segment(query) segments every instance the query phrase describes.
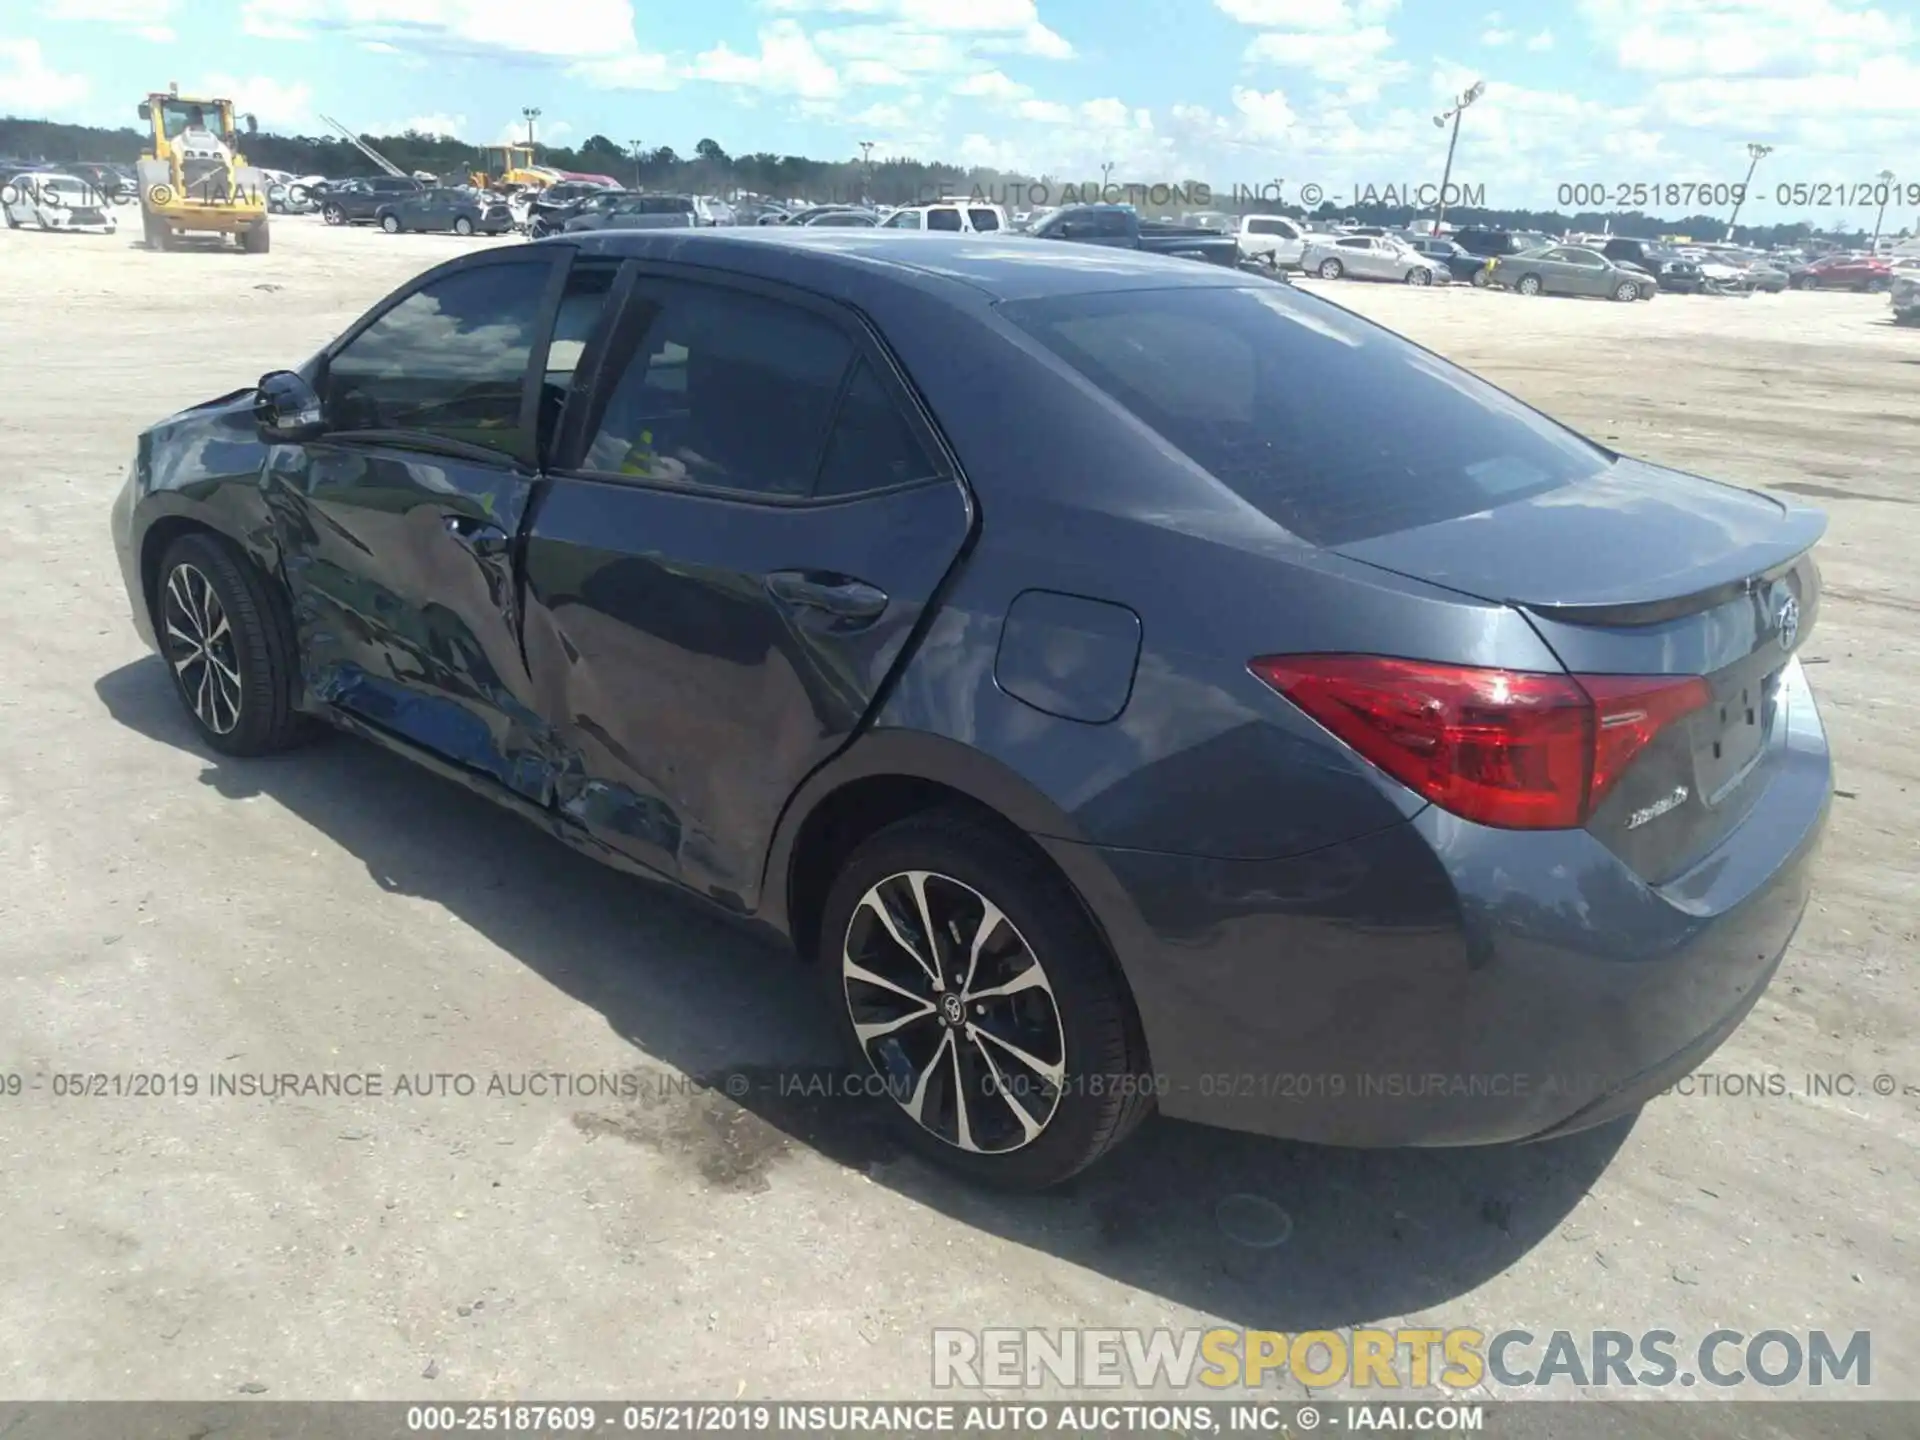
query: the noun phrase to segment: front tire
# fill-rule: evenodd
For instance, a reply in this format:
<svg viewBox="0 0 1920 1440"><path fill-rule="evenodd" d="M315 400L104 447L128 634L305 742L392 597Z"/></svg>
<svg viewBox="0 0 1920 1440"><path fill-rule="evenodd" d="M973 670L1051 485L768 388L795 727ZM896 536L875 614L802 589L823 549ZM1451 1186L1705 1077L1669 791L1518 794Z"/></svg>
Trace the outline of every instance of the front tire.
<svg viewBox="0 0 1920 1440"><path fill-rule="evenodd" d="M294 707L299 684L296 642L286 603L261 572L223 538L198 531L176 540L163 555L153 600L154 627L178 695L201 738L216 751L235 756L263 755L292 748L312 733L311 721Z"/></svg>
<svg viewBox="0 0 1920 1440"><path fill-rule="evenodd" d="M248 254L262 254L269 253L270 245L270 232L268 224L264 222L244 231L241 238L242 249Z"/></svg>
<svg viewBox="0 0 1920 1440"><path fill-rule="evenodd" d="M916 1151L975 1180L1008 1189L1039 1190L1061 1183L1096 1161L1128 1135L1151 1107L1152 1091L1139 1024L1117 966L1066 884L997 828L962 812L942 811L906 819L872 836L849 856L826 901L818 961L838 1030L857 1072Z"/></svg>
<svg viewBox="0 0 1920 1440"><path fill-rule="evenodd" d="M330 226L339 226L345 224L345 217L343 208L337 204L326 204L322 210L322 218L324 223Z"/></svg>
<svg viewBox="0 0 1920 1440"><path fill-rule="evenodd" d="M1407 284L1413 286L1430 286L1433 282L1432 273L1423 268L1416 267L1409 270L1404 278Z"/></svg>
<svg viewBox="0 0 1920 1440"><path fill-rule="evenodd" d="M1322 262L1316 271L1320 277L1327 280L1337 280L1344 274L1344 267L1339 260L1330 258Z"/></svg>
<svg viewBox="0 0 1920 1440"><path fill-rule="evenodd" d="M402 226L397 216L390 214L381 219L381 228L390 235L400 233Z"/></svg>
<svg viewBox="0 0 1920 1440"><path fill-rule="evenodd" d="M1521 277L1516 286L1517 292L1522 295L1531 297L1540 295L1542 291L1542 284L1538 276L1531 275Z"/></svg>
<svg viewBox="0 0 1920 1440"><path fill-rule="evenodd" d="M472 221L464 216L456 217L452 228L455 234L463 237L470 236L474 233L474 227Z"/></svg>
<svg viewBox="0 0 1920 1440"><path fill-rule="evenodd" d="M1633 281L1622 281L1616 287L1612 297L1618 302L1631 303L1640 298L1640 287Z"/></svg>
<svg viewBox="0 0 1920 1440"><path fill-rule="evenodd" d="M1470 284L1476 288L1487 288L1491 282L1486 268L1482 267L1474 271L1470 279Z"/></svg>

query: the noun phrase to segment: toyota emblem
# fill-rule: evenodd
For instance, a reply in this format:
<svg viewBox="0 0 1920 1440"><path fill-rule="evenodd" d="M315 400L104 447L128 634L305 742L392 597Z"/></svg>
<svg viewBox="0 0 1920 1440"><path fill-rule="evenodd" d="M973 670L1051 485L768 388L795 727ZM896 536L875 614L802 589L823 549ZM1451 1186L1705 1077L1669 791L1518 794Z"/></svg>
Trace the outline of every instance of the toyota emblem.
<svg viewBox="0 0 1920 1440"><path fill-rule="evenodd" d="M1777 614L1777 637L1780 648L1784 651L1791 652L1797 643L1800 627L1800 610L1797 600L1789 594L1780 603Z"/></svg>

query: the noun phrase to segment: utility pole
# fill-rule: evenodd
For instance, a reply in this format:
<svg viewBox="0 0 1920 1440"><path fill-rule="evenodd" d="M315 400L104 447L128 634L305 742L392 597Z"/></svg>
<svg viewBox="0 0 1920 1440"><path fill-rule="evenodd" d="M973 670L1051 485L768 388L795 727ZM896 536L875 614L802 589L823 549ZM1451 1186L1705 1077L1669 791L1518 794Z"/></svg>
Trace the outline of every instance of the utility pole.
<svg viewBox="0 0 1920 1440"><path fill-rule="evenodd" d="M1102 203L1106 203L1110 184L1110 178L1116 163L1110 160L1102 164L1102 185L1100 193L1100 199Z"/></svg>
<svg viewBox="0 0 1920 1440"><path fill-rule="evenodd" d="M538 107L524 107L521 113L527 124L527 145L531 151L535 145L535 122L540 116L542 112Z"/></svg>
<svg viewBox="0 0 1920 1440"><path fill-rule="evenodd" d="M1483 94L1486 88L1484 80L1478 80L1463 93L1452 108L1433 117L1436 127L1446 128L1450 120L1452 128L1440 187L1439 200L1434 232L1436 238L1442 237L1444 231L1451 171L1460 130L1461 119L1465 110Z"/></svg>
<svg viewBox="0 0 1920 1440"><path fill-rule="evenodd" d="M642 160L641 141L637 139L630 139L629 144L634 164L635 184L635 189L638 190L642 188L641 164Z"/></svg>
<svg viewBox="0 0 1920 1440"><path fill-rule="evenodd" d="M1745 180L1735 198L1735 202L1724 239L1730 242L1734 239L1735 226L1740 209L1750 188L1753 175L1761 158L1770 153L1773 147L1755 142L1749 142L1747 148L1750 158L1750 165Z"/></svg>
<svg viewBox="0 0 1920 1440"><path fill-rule="evenodd" d="M1884 216L1895 175L1891 170L1882 170L1877 177L1881 186L1881 198L1872 240L1869 247L1869 254L1878 254L1877 248L1883 225Z"/></svg>
<svg viewBox="0 0 1920 1440"><path fill-rule="evenodd" d="M872 203L872 168L871 153L875 143L870 141L859 141L863 154L863 200L867 203Z"/></svg>

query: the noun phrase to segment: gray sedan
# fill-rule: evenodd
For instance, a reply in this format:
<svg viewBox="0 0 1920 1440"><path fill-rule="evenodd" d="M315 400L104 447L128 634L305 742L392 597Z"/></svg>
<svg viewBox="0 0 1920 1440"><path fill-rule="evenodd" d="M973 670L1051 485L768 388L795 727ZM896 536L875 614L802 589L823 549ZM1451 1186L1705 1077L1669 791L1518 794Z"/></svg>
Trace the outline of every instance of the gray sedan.
<svg viewBox="0 0 1920 1440"><path fill-rule="evenodd" d="M1621 265L1595 250L1571 246L1549 246L1495 259L1488 272L1489 285L1513 289L1523 295L1557 294L1606 298L1624 302L1653 298L1659 284L1650 273Z"/></svg>
<svg viewBox="0 0 1920 1440"><path fill-rule="evenodd" d="M1310 235L1300 261L1303 272L1328 280L1346 277L1396 281L1419 286L1446 283L1450 275L1444 265L1419 254L1402 242L1387 236Z"/></svg>

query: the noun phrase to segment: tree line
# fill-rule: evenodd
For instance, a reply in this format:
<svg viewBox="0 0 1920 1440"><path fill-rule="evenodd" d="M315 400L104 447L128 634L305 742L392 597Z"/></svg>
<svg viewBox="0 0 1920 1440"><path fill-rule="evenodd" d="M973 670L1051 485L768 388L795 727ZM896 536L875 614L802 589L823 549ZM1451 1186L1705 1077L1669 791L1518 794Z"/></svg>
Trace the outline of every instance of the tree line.
<svg viewBox="0 0 1920 1440"><path fill-rule="evenodd" d="M636 188L728 196L744 194L821 202L915 203L950 195L976 196L1020 209L1106 198L1132 201L1148 215L1167 216L1203 209L1282 214L1319 220L1348 219L1364 224L1403 225L1426 214L1408 205L1322 203L1310 210L1292 204L1234 202L1232 186L1214 187L1191 177L1152 186L1131 183L1122 176L1039 176L898 157L831 161L765 152L730 155L713 139L701 139L686 156L669 146L633 149L596 133L574 147L536 144L536 162L561 170L605 174ZM1641 239L1680 234L1706 240L1724 235L1727 217L1696 214L1672 219L1643 213L1452 207L1447 214L1452 224L1558 232L1604 230ZM133 163L146 143L145 131L0 117L0 157L18 161ZM241 145L250 163L269 169L342 178L380 173L375 164L342 138L262 133L245 136ZM461 179L480 166L480 149L455 137L411 131L398 135L360 137L404 171ZM1867 231L1831 232L1802 223L1741 227L1741 239L1758 244L1798 244L1817 237L1860 244Z"/></svg>

